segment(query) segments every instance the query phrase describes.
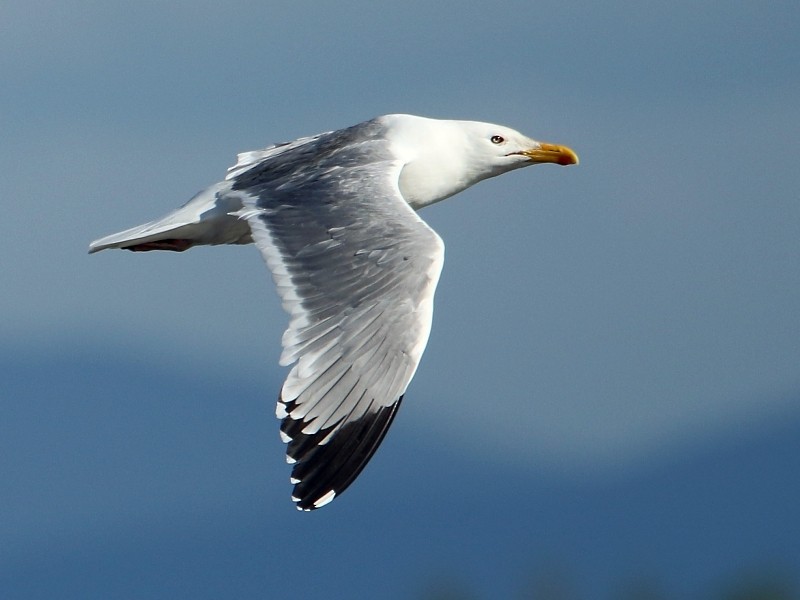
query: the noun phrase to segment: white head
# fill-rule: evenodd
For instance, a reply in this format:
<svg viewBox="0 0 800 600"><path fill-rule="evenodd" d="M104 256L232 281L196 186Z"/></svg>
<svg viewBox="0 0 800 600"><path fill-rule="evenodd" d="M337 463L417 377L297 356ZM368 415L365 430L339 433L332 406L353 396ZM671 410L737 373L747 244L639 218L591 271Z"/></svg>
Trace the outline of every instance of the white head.
<svg viewBox="0 0 800 600"><path fill-rule="evenodd" d="M437 120L407 115L389 115L383 118L391 128L392 145L395 152L406 164L401 173L399 183L401 193L413 208L417 209L453 195L480 181L518 168L541 163L553 163L563 165L579 164L577 155L567 147L537 141L507 127L482 122Z"/></svg>

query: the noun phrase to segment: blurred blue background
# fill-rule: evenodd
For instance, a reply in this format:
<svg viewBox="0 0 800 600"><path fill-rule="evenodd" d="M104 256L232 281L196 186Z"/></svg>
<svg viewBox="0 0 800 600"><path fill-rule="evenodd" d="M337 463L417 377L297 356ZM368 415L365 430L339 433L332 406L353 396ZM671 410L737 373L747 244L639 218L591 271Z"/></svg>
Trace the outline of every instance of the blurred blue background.
<svg viewBox="0 0 800 600"><path fill-rule="evenodd" d="M791 598L800 593L800 178L796 155L800 133L800 7L794 2L553 3L365 2L104 2L8 0L0 7L0 176L2 198L0 282L0 598ZM183 254L106 252L88 258L88 241L164 214L222 176L237 152L352 124L390 111L497 122L577 150L579 168L536 167L488 181L421 213L448 244L427 353L385 444L352 488L325 509L309 514L295 512L273 410L284 372L277 364L285 318L259 254L252 247L200 248Z"/></svg>

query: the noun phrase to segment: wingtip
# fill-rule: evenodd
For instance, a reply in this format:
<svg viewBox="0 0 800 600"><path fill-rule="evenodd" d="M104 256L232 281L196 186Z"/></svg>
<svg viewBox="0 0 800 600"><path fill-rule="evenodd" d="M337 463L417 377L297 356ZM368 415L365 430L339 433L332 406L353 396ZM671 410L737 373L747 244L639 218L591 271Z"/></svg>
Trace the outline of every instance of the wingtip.
<svg viewBox="0 0 800 600"><path fill-rule="evenodd" d="M304 422L287 417L282 424L281 429L285 435L294 438L287 449L287 459L294 461L291 480L294 487L292 499L300 510L311 511L327 505L344 492L363 470L381 443L404 397L400 396L392 405L381 407L375 412L369 412L359 419L345 424L332 437L330 431L325 430L307 434L302 433Z"/></svg>
<svg viewBox="0 0 800 600"><path fill-rule="evenodd" d="M330 503L335 499L337 494L335 490L331 489L312 502L307 499L302 499L292 495L292 501L295 502L297 511L310 512L323 507Z"/></svg>

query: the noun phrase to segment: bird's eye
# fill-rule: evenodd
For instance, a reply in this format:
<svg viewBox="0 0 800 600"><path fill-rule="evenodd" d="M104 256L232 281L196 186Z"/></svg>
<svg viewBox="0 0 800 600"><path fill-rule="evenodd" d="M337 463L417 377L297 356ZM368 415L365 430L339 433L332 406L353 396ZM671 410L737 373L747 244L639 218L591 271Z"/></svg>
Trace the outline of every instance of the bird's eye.
<svg viewBox="0 0 800 600"><path fill-rule="evenodd" d="M491 142L494 144L501 144L506 141L505 140L502 136L498 135L495 135L491 137Z"/></svg>

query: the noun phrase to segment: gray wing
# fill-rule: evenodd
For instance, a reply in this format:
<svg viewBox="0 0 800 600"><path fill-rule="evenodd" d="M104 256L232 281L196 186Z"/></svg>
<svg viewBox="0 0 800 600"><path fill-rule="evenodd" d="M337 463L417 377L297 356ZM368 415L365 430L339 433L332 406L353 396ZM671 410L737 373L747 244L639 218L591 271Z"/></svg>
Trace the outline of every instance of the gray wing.
<svg viewBox="0 0 800 600"><path fill-rule="evenodd" d="M418 364L430 332L433 296L443 261L444 248L440 237L417 216L400 195L397 183L402 164L394 158L376 126L367 124L317 137L248 169L232 169L233 193L241 192L245 218L271 271L290 322L284 336L281 364L293 366L282 388L277 409L283 440L288 443L286 460L293 464L294 499L299 509L312 510L329 502L355 479L381 443Z"/></svg>

